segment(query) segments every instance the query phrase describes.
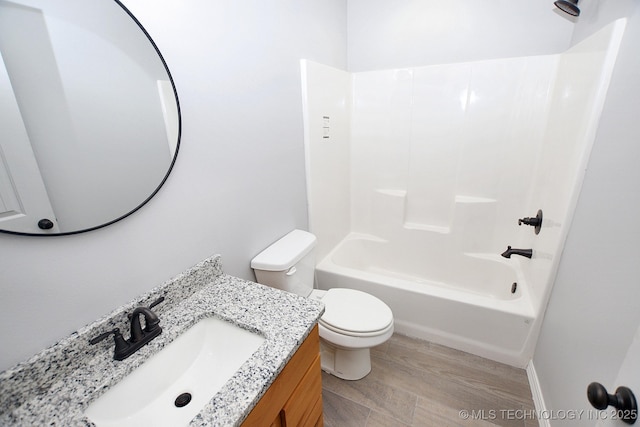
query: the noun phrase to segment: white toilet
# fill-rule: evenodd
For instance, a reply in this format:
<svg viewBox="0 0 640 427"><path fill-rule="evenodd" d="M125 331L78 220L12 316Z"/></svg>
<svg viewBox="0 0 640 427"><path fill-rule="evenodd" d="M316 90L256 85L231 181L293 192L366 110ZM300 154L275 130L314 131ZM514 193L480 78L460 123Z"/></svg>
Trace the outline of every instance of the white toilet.
<svg viewBox="0 0 640 427"><path fill-rule="evenodd" d="M311 233L300 230L294 230L274 243L259 254L250 262L258 282L270 286L303 296L321 300L325 305L325 312L319 322L319 332L321 340L321 364L324 371L346 380L359 380L371 372L370 348L382 344L390 338L394 329L392 311L385 303L373 296L361 291L336 287L327 291L313 289L315 262L313 250L316 244L316 237Z"/></svg>

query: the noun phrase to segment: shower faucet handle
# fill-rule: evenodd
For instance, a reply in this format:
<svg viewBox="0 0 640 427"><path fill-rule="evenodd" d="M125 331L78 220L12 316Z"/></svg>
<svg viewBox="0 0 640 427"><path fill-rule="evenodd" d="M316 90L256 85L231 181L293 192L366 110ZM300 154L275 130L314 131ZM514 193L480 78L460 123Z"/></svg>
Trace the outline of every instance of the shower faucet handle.
<svg viewBox="0 0 640 427"><path fill-rule="evenodd" d="M539 234L541 227L543 218L543 214L542 210L538 210L538 211L535 217L527 217L519 219L518 220L518 224L520 227L523 223L526 225L534 226L536 230L534 230L536 235Z"/></svg>

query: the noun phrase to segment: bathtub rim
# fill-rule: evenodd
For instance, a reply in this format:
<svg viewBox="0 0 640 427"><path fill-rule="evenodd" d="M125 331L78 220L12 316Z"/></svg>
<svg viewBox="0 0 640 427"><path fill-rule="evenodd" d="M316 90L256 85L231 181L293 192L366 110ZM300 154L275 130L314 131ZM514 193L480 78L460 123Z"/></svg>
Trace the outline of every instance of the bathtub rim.
<svg viewBox="0 0 640 427"><path fill-rule="evenodd" d="M384 239L373 235L352 232L346 236L321 260L316 265L316 269L356 279L373 282L379 285L395 287L407 291L438 298L455 300L465 304L482 307L524 317L534 321L537 314L530 295L527 283L519 266L509 265L515 272L520 293L519 297L507 299L484 295L478 292L474 292L427 282L415 283L405 279L370 272L343 266L334 262L333 257L342 247L345 242L356 240L366 240L381 243L388 242ZM497 257L492 257L488 254L464 253L469 256L486 259L490 262L506 264Z"/></svg>

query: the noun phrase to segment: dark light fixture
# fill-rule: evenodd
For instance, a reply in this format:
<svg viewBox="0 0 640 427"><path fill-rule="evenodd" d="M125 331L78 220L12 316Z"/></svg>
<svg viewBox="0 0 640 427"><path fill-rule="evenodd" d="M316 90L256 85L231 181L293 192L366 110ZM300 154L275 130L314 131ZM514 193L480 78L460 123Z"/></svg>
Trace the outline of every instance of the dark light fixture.
<svg viewBox="0 0 640 427"><path fill-rule="evenodd" d="M554 2L555 6L564 12L570 15L575 16L580 16L580 10L577 5L579 0L559 0Z"/></svg>

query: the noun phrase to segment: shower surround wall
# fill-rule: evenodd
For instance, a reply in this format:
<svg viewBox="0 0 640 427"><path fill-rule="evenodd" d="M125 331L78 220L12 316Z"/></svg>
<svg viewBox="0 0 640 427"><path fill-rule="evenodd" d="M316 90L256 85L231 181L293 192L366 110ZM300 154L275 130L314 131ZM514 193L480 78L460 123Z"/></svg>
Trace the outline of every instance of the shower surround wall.
<svg viewBox="0 0 640 427"><path fill-rule="evenodd" d="M352 231L371 234L387 239L441 239L441 243L429 258L443 258L438 262L446 262L452 254L464 252L500 253L508 243L516 246L513 223L527 212L522 211L523 204L527 202L529 181L534 172L547 110L546 106L557 58L545 56L425 67L407 70L355 73L353 81L354 101L352 113Z"/></svg>
<svg viewBox="0 0 640 427"><path fill-rule="evenodd" d="M364 290L378 296L393 308L397 331L523 367L532 355L543 311L547 301L595 132L624 23L616 22L563 54L500 59L403 69L350 73L307 61L302 62L310 228L319 238L317 278L319 288L344 286ZM542 208L545 216L541 233L537 237L531 227L517 225L517 218L534 215ZM534 249L533 259L499 257L508 246Z"/></svg>

